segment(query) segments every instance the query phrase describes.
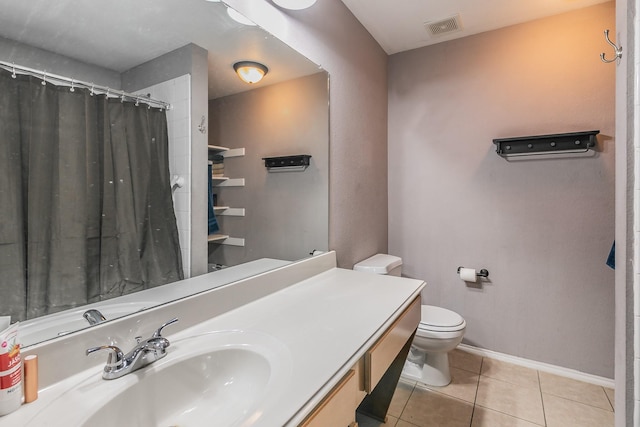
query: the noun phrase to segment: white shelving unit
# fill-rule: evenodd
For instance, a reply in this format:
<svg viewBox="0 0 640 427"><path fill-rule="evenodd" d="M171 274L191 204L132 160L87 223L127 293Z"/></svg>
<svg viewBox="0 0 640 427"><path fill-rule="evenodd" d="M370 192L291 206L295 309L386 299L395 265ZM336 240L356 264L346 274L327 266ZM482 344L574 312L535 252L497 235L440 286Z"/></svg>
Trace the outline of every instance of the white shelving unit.
<svg viewBox="0 0 640 427"><path fill-rule="evenodd" d="M208 236L208 243L222 244L236 246L244 246L245 238L232 237L228 235L216 233ZM230 178L226 176L214 176L212 179L212 185L218 187L241 187L245 186L245 178ZM231 149L226 147L213 145L208 145L209 152L220 154L226 158L245 156L245 148ZM245 208L238 208L226 206L214 206L214 214L221 216L230 216L245 217Z"/></svg>

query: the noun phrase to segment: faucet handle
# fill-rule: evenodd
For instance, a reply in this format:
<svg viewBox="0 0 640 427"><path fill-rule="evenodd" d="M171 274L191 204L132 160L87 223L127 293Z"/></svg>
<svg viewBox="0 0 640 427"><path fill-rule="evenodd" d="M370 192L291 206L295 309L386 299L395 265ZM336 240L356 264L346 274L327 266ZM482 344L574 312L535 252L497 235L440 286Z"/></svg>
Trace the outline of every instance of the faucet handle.
<svg viewBox="0 0 640 427"><path fill-rule="evenodd" d="M157 338L162 336L161 333L162 329L167 326L174 323L178 322L178 318L174 318L165 323L161 326L153 333L152 338Z"/></svg>
<svg viewBox="0 0 640 427"><path fill-rule="evenodd" d="M105 345L101 346L86 349L86 356L94 352L101 350L109 350L110 352L108 356L107 362L105 366L105 371L106 371L112 368L118 368L122 366L124 362L124 355L122 351L117 346L111 345Z"/></svg>

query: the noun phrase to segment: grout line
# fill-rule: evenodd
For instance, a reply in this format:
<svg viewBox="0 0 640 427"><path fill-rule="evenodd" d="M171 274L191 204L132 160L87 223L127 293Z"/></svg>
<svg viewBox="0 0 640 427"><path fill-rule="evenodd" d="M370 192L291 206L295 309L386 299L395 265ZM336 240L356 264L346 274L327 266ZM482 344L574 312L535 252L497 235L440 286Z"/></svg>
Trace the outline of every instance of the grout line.
<svg viewBox="0 0 640 427"><path fill-rule="evenodd" d="M417 383L418 382L413 382L413 386L411 391L407 400L403 406L399 416L398 417L398 421L402 420L402 417L403 414L409 401L415 390ZM403 420L403 421L408 422L404 420Z"/></svg>
<svg viewBox="0 0 640 427"><path fill-rule="evenodd" d="M539 393L540 392L541 401L543 413L544 425L546 426L547 424L545 407L544 403L544 399L542 391L541 380L540 375L540 371L537 370L536 372L538 377Z"/></svg>
<svg viewBox="0 0 640 427"><path fill-rule="evenodd" d="M611 400L609 396L604 387L602 387L606 397L611 407L613 413L614 412L615 414L615 405Z"/></svg>
<svg viewBox="0 0 640 427"><path fill-rule="evenodd" d="M480 369L478 373L478 379L473 403L471 419L470 420L470 427L472 426L473 422L473 418L475 414L476 405L479 388L480 377L482 376L482 369L484 361L484 357L481 357Z"/></svg>

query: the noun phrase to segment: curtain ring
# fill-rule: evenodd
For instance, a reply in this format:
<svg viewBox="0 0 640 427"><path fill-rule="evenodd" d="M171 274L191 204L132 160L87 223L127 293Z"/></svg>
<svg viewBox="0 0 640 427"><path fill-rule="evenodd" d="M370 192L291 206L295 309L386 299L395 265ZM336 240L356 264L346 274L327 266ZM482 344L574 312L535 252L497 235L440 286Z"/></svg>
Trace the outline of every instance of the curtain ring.
<svg viewBox="0 0 640 427"><path fill-rule="evenodd" d="M90 90L90 96L94 96L94 85L92 82Z"/></svg>
<svg viewBox="0 0 640 427"><path fill-rule="evenodd" d="M74 80L72 78L71 83L70 92L75 92L74 84Z"/></svg>
<svg viewBox="0 0 640 427"><path fill-rule="evenodd" d="M46 72L43 72L43 81L40 83L44 86L46 86Z"/></svg>
<svg viewBox="0 0 640 427"><path fill-rule="evenodd" d="M14 80L15 79L17 78L15 68L15 63L12 63L12 72L11 76Z"/></svg>
<svg viewBox="0 0 640 427"><path fill-rule="evenodd" d="M121 103L124 103L125 99L125 93L123 90L122 93L120 97L121 99Z"/></svg>

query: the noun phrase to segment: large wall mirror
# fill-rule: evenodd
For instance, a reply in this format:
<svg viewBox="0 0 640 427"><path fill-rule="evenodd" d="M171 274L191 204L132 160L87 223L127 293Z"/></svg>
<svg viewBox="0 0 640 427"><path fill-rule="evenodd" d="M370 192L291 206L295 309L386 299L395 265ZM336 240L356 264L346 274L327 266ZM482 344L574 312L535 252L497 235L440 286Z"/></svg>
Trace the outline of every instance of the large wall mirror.
<svg viewBox="0 0 640 427"><path fill-rule="evenodd" d="M133 220L132 228L151 227L148 233L162 247L175 236L177 255L154 255L157 249L140 249L155 267L148 276L158 276L161 284L146 276L131 285L113 286L105 293L72 289L65 282L75 282L74 270L81 269L107 275L86 263L79 267L70 255L55 253L65 249L52 239L32 239L36 233L26 220L14 221L15 211L42 205L42 217L52 216L54 238L65 226L84 239L92 232L81 229L73 182L85 180L100 166L90 160L76 168L78 175L49 179L63 181L59 190L39 189L41 196L27 199L13 190L32 178L2 176L0 220L0 315L21 321L22 345L30 345L80 330L104 319L96 315L83 316L96 308L106 321L232 282L308 257L314 250L325 251L328 247L329 76L324 70L267 32L240 17L220 1L192 0L173 2L115 0L105 3L65 0L52 3L39 0L12 1L0 0L0 76L7 82L23 79L23 87L0 91L0 114L10 112L0 124L0 159L21 163L17 152L29 152L31 169L71 169L65 159L47 151L47 135L40 135L44 145L20 148L13 142L28 139L26 125L10 126L26 115L27 107L6 101L7 93L24 93L27 87L37 87L29 102L41 96L39 85L65 95L42 109L47 113L56 109L55 123L67 122L70 116L110 107L80 105L80 110L66 112L64 105L75 102L64 97L71 92L108 99L106 106L119 102L132 109L164 110L149 99L165 102L167 149L159 154L168 163L168 174L156 165L156 157L147 162L159 175L140 171L135 162L127 166L127 174L156 183L169 198L176 224L162 237L154 232L164 230L166 215L148 226ZM237 76L233 66L240 61L253 61L265 65L268 72L259 83L247 84ZM310 156L309 166L301 168L266 169L264 158L298 156ZM142 193L135 188L130 192L135 208L156 217L158 203L152 190L143 201L137 198ZM106 119L97 127L99 135L132 133L114 131L115 119ZM47 251L37 252L43 262L26 261L30 246L47 246ZM50 291L46 280L36 286L27 279L35 273L53 277ZM15 308L26 300L42 299L44 305L35 309ZM87 259L104 249L105 243L85 250ZM176 261L180 274L166 273L163 267ZM90 157L94 149L89 145L81 150L65 148ZM117 189L122 178L114 177L114 189L112 198L122 197ZM129 148L127 155L132 158L147 148ZM70 140L94 132L83 129L81 136L75 127ZM47 206L58 203L56 215L48 215ZM118 240L127 233L116 227L113 239ZM155 131L150 131L151 146L157 143ZM57 137L57 143L63 150L66 138ZM105 267L118 268L117 257ZM92 203L97 206L107 202L97 199ZM145 114L145 125L153 120ZM34 124L37 115L28 114ZM99 150L107 152L102 141Z"/></svg>

